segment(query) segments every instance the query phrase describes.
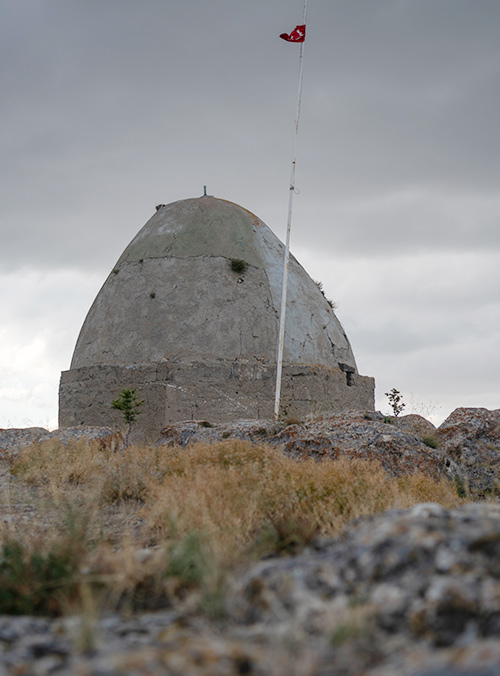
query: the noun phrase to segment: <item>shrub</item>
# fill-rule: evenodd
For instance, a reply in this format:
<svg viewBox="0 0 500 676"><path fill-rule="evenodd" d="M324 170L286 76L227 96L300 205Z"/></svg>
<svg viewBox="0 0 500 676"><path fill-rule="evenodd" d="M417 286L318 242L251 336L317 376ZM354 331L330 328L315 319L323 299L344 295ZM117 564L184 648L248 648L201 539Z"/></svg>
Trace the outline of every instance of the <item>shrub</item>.
<svg viewBox="0 0 500 676"><path fill-rule="evenodd" d="M177 527L183 532L204 531L216 554L225 557L240 556L270 531L278 532L278 540L287 540L286 530L293 524L303 532L314 532L324 536L335 534L352 518L397 507L406 507L432 495L434 501L452 504L455 497L447 481L437 482L422 475L419 484L412 475L401 479L388 477L380 464L374 461L342 459L317 462L313 459L295 460L286 456L278 449L233 439L208 445L198 444L182 449L169 449L168 466L162 481L152 484L142 514L158 537L168 537L173 516L177 519Z"/></svg>
<svg viewBox="0 0 500 676"><path fill-rule="evenodd" d="M9 538L2 545L0 556L0 613L20 615L57 615L61 614L65 596L71 595L74 590L74 577L77 570L77 562L71 551L54 549L45 552L35 551L27 551L20 542Z"/></svg>
<svg viewBox="0 0 500 676"><path fill-rule="evenodd" d="M176 578L181 587L187 589L200 587L204 579L208 565L209 555L208 548L201 534L197 531L189 531L185 537L173 542L169 547L168 552L168 562L166 570L167 576Z"/></svg>
<svg viewBox="0 0 500 676"><path fill-rule="evenodd" d="M318 534L316 526L309 520L296 521L285 518L276 519L264 523L260 531L257 533L254 545L255 551L261 556L291 554L295 554L299 552L306 546L314 541Z"/></svg>
<svg viewBox="0 0 500 676"><path fill-rule="evenodd" d="M136 393L136 388L132 389L124 389L116 400L112 401L111 406L112 409L121 410L125 421L128 425L128 427L125 439L125 447L127 447L132 424L138 415L142 413L139 409L144 402L144 400L138 401Z"/></svg>
<svg viewBox="0 0 500 676"><path fill-rule="evenodd" d="M427 446L434 449L438 448L440 444L439 439L433 435L426 435L421 438L422 442Z"/></svg>
<svg viewBox="0 0 500 676"><path fill-rule="evenodd" d="M320 281L316 281L314 282L321 293L330 307L330 308L335 309L337 308L337 304L326 296L323 285L324 284Z"/></svg>
<svg viewBox="0 0 500 676"><path fill-rule="evenodd" d="M467 492L463 481L461 477L462 476L457 475L455 478L455 489L456 493L459 498L464 498L467 496Z"/></svg>
<svg viewBox="0 0 500 676"><path fill-rule="evenodd" d="M406 406L403 400L401 393L394 387L390 392L384 394L389 398L389 404L393 411L393 415L397 418Z"/></svg>
<svg viewBox="0 0 500 676"><path fill-rule="evenodd" d="M231 269L234 272L239 274L243 274L247 271L248 267L248 263L246 261L239 259L231 259L230 263Z"/></svg>
<svg viewBox="0 0 500 676"><path fill-rule="evenodd" d="M55 528L49 539L28 541L8 535L4 538L0 548L0 614L60 616L80 596L79 579L79 565L88 543L87 534L88 521L74 508L69 508L59 529Z"/></svg>

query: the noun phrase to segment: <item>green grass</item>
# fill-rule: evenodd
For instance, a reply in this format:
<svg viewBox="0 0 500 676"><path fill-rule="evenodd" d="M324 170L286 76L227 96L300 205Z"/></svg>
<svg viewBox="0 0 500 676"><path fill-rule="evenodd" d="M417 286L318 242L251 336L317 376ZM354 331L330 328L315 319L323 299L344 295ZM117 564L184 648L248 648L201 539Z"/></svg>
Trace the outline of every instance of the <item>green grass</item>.
<svg viewBox="0 0 500 676"><path fill-rule="evenodd" d="M438 448L440 444L438 438L432 435L426 435L421 438L422 442L427 446L434 449Z"/></svg>

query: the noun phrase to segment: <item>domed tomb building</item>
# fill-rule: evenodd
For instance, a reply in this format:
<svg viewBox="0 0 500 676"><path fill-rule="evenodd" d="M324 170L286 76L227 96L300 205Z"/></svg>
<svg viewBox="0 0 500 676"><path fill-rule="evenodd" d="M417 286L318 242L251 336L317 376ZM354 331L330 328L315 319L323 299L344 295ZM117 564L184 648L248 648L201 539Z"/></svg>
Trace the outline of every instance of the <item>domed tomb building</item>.
<svg viewBox="0 0 500 676"><path fill-rule="evenodd" d="M86 318L77 341L70 369L62 373L59 396L59 426L120 424L122 413L109 407L124 388L136 388L138 397L144 401L134 427L145 439L157 438L161 428L172 422L191 419L221 422L245 418L273 418L276 369L284 253L284 245L258 217L234 203L208 196L161 205L121 255L96 298ZM346 334L322 292L292 255L290 259L281 400L282 415L300 417L306 414L347 409L374 410L374 379L358 375L355 359Z"/></svg>

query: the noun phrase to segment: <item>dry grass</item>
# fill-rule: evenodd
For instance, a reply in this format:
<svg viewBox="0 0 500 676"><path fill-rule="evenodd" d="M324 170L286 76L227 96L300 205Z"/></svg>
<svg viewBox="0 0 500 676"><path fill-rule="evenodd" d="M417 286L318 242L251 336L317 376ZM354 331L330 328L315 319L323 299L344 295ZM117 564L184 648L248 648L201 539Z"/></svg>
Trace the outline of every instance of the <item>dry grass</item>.
<svg viewBox="0 0 500 676"><path fill-rule="evenodd" d="M17 479L11 491L12 512L15 513L16 493L30 488L36 508L27 528L13 521L3 528L2 543L11 547L13 542L20 544L21 552L15 550L17 571L0 569L0 585L5 587L6 576L15 596L31 599L33 612L62 612L88 605L89 593L100 608L145 609L168 605L172 600L192 595L211 613L221 612L226 574L264 554L292 552L317 536L331 536L343 529L350 519L394 508L405 508L422 501L434 501L446 506L457 504L456 492L447 481L435 481L421 474L402 478L388 478L379 464L370 460L291 460L278 450L232 439L210 445L200 444L187 448L128 447L122 454L104 450L96 444L81 442L65 445L55 439L28 448L12 461L11 472ZM43 560L63 553L70 563L61 566L61 579L44 581L44 589L32 589L27 581L36 576L37 564L43 567ZM41 552L42 564L33 561L33 552ZM50 589L57 588L56 602L51 598Z"/></svg>

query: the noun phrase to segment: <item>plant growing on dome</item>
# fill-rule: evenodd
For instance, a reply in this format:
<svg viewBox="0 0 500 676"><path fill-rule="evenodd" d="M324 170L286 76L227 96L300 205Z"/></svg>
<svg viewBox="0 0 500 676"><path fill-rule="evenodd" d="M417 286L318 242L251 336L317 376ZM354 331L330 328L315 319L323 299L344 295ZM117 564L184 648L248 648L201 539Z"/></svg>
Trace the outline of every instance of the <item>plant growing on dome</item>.
<svg viewBox="0 0 500 676"><path fill-rule="evenodd" d="M230 263L231 265L231 270L236 273L241 274L245 273L248 268L248 264L246 261L239 259L231 259Z"/></svg>
<svg viewBox="0 0 500 676"><path fill-rule="evenodd" d="M139 409L144 402L144 400L138 401L136 393L136 388L131 389L124 389L116 400L112 401L111 406L112 409L121 410L125 421L128 425L128 427L125 438L125 447L128 447L128 441L132 425L138 415L142 413Z"/></svg>
<svg viewBox="0 0 500 676"><path fill-rule="evenodd" d="M324 290L323 283L320 281L315 281L313 280L319 290L327 302L330 307L334 310L338 307L336 303L332 300L327 297Z"/></svg>

